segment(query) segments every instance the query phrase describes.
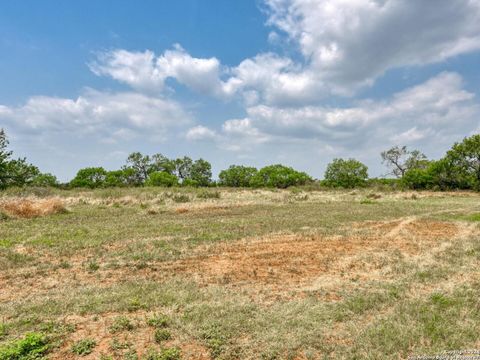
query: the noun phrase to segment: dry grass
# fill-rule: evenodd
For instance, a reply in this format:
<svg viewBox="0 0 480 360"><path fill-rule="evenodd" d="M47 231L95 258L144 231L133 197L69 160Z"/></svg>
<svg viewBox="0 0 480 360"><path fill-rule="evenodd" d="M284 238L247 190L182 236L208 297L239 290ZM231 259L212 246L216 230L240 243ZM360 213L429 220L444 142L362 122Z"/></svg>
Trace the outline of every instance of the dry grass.
<svg viewBox="0 0 480 360"><path fill-rule="evenodd" d="M0 221L0 345L31 331L41 331L58 339L48 356L53 359L73 359L72 344L83 339L94 339L97 345L87 359L111 358L126 359L130 350L143 357L148 347L179 347L183 359L307 359L338 358L405 359L408 355L477 345L480 328L478 296L474 291L480 283L478 221L466 221L480 212L477 194L417 193L322 192L268 191L264 190L236 191L222 190L219 198L205 199L183 189L151 192L144 189L123 190L116 192L70 192L59 198L5 198L0 201L0 209L11 216L25 219ZM154 330L145 324L145 317L154 313L167 314L172 339L160 345L155 343ZM109 329L117 316L128 317L135 329L112 333ZM172 200L178 192L189 197L190 202L179 204ZM70 331L58 330L50 324L65 324L73 326ZM64 216L43 216L65 211L65 203L73 210ZM8 332L1 338L2 321ZM364 198L373 200L362 204Z"/></svg>
<svg viewBox="0 0 480 360"><path fill-rule="evenodd" d="M0 202L0 210L10 216L20 218L32 218L67 212L67 208L62 200L58 198L38 199L26 199L20 198L18 199L11 199Z"/></svg>

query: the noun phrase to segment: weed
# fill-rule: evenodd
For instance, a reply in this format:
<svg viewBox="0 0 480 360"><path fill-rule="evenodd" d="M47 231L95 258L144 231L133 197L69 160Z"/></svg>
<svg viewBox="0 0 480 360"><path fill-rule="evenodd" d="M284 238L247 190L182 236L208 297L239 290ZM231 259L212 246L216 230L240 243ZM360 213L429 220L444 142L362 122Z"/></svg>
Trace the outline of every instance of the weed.
<svg viewBox="0 0 480 360"><path fill-rule="evenodd" d="M197 194L197 198L204 199L218 199L221 197L221 193L218 191L214 191L202 190Z"/></svg>
<svg viewBox="0 0 480 360"><path fill-rule="evenodd" d="M3 323L0 323L0 340L7 335L8 335L8 332L7 325Z"/></svg>
<svg viewBox="0 0 480 360"><path fill-rule="evenodd" d="M110 348L114 351L129 349L132 345L131 343L127 342L120 342L118 339L114 338L111 343L110 346Z"/></svg>
<svg viewBox="0 0 480 360"><path fill-rule="evenodd" d="M163 349L159 352L153 350L149 351L145 357L145 360L180 360L181 358L181 353L179 349L177 348L167 348Z"/></svg>
<svg viewBox="0 0 480 360"><path fill-rule="evenodd" d="M137 352L134 350L129 350L123 355L123 359L126 360L138 360L139 358Z"/></svg>
<svg viewBox="0 0 480 360"><path fill-rule="evenodd" d="M134 329L134 325L133 324L127 317L123 316L119 316L114 319L114 320L112 324L110 325L109 330L112 333L116 333L122 331L130 331Z"/></svg>
<svg viewBox="0 0 480 360"><path fill-rule="evenodd" d="M372 199L364 198L366 199L362 199L360 202L360 204L372 205L375 204L375 201L371 200Z"/></svg>
<svg viewBox="0 0 480 360"><path fill-rule="evenodd" d="M170 331L167 329L156 329L155 333L154 334L154 338L156 343L160 344L165 341L171 339L172 336L171 335Z"/></svg>
<svg viewBox="0 0 480 360"><path fill-rule="evenodd" d="M170 322L170 320L166 315L162 314L157 314L147 319L147 325L154 327L158 329L160 328L164 328L168 326Z"/></svg>
<svg viewBox="0 0 480 360"><path fill-rule="evenodd" d="M175 194L172 198L173 201L177 203L186 203L191 201L189 196L186 194Z"/></svg>
<svg viewBox="0 0 480 360"><path fill-rule="evenodd" d="M84 356L90 354L93 350L96 345L96 341L92 339L83 339L76 342L72 345L71 350L74 354L81 356Z"/></svg>
<svg viewBox="0 0 480 360"><path fill-rule="evenodd" d="M100 269L100 265L94 260L92 260L88 262L86 266L88 271L90 272L94 272Z"/></svg>
<svg viewBox="0 0 480 360"><path fill-rule="evenodd" d="M12 341L0 347L0 360L24 360L43 359L45 355L49 348L47 339L43 334L35 333L28 333L23 339L17 340Z"/></svg>
<svg viewBox="0 0 480 360"><path fill-rule="evenodd" d="M142 303L138 297L137 297L130 299L130 300L127 305L127 310L131 312L134 312L139 310L145 307L144 303L143 305Z"/></svg>

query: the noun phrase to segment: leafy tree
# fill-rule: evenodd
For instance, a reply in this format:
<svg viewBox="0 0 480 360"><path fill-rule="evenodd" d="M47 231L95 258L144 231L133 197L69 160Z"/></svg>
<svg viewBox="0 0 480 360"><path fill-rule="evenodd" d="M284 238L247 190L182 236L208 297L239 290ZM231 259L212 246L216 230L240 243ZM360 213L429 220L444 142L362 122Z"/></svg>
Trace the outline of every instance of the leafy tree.
<svg viewBox="0 0 480 360"><path fill-rule="evenodd" d="M175 174L182 182L187 179L191 179L191 175L193 163L192 159L186 156L182 157L184 158L179 158L175 160L174 159L175 168L174 172Z"/></svg>
<svg viewBox="0 0 480 360"><path fill-rule="evenodd" d="M150 172L166 172L170 174L173 174L175 170L175 161L170 159L159 153L152 155L151 160L151 167Z"/></svg>
<svg viewBox="0 0 480 360"><path fill-rule="evenodd" d="M178 178L174 175L164 171L160 171L158 172L154 172L149 175L149 177L145 183L146 186L160 186L169 187L178 185Z"/></svg>
<svg viewBox="0 0 480 360"><path fill-rule="evenodd" d="M4 129L0 129L0 188L4 188L7 187L9 178L8 171L8 166L10 157L13 153L7 149L9 143Z"/></svg>
<svg viewBox="0 0 480 360"><path fill-rule="evenodd" d="M129 167L125 167L120 170L108 171L105 178L105 186L110 187L133 186L137 185L137 180L136 173L134 169Z"/></svg>
<svg viewBox="0 0 480 360"><path fill-rule="evenodd" d="M53 175L49 173L40 173L32 179L31 184L32 185L42 187L53 187L58 186L58 182L57 178Z"/></svg>
<svg viewBox="0 0 480 360"><path fill-rule="evenodd" d="M69 183L73 187L81 187L96 188L104 186L107 175L107 171L101 167L88 167L90 168L85 168L78 171L76 177Z"/></svg>
<svg viewBox="0 0 480 360"><path fill-rule="evenodd" d="M144 155L139 152L133 152L128 156L127 161L127 165L123 167L124 170L128 168L133 169L134 173L133 177L135 184L140 185L144 183L148 176L151 171L151 160L148 155Z"/></svg>
<svg viewBox="0 0 480 360"><path fill-rule="evenodd" d="M451 149L447 152L446 159L451 162L453 168L463 177L468 179L471 183L471 187L477 190L480 190L480 134L478 134L465 138L462 142L454 144Z"/></svg>
<svg viewBox="0 0 480 360"><path fill-rule="evenodd" d="M405 172L411 169L419 169L426 168L428 164L427 158L424 154L417 150L409 151L406 146L398 147L400 146L395 146L381 153L382 161L388 167L392 169L391 175L392 174L400 178L404 176Z"/></svg>
<svg viewBox="0 0 480 360"><path fill-rule="evenodd" d="M312 180L307 174L303 172L299 172L290 167L288 167L278 164L274 165L267 166L259 170L251 179L251 185L255 187L260 187L264 186L267 187L286 188L290 186L303 185Z"/></svg>
<svg viewBox="0 0 480 360"><path fill-rule="evenodd" d="M325 174L325 181L327 185L335 187L352 188L365 185L368 178L368 167L355 159L349 159L345 160L336 158L327 167Z"/></svg>
<svg viewBox="0 0 480 360"><path fill-rule="evenodd" d="M7 185L14 186L23 186L31 184L36 177L40 175L39 169L35 166L27 162L25 158L20 159L10 160L7 165L7 172L8 176Z"/></svg>
<svg viewBox="0 0 480 360"><path fill-rule="evenodd" d="M246 187L250 186L251 179L253 178L258 171L255 167L249 167L233 165L227 169L220 172L219 176L220 184L225 186L234 187Z"/></svg>
<svg viewBox="0 0 480 360"><path fill-rule="evenodd" d="M211 169L211 164L207 161L203 159L198 159L192 164L190 172L190 179L197 183L199 187L200 186L210 186L212 174Z"/></svg>

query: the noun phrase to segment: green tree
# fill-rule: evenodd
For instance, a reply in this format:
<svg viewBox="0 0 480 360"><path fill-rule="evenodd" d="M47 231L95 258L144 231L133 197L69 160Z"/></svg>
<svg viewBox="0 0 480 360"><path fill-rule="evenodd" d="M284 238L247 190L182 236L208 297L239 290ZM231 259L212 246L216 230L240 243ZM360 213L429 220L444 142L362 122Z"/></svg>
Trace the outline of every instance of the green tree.
<svg viewBox="0 0 480 360"><path fill-rule="evenodd" d="M415 150L409 151L406 146L398 147L400 146L395 146L381 153L382 161L387 167L391 169L391 174L392 174L399 178L403 177L406 172L411 169L425 169L428 165L428 161L425 155L419 151Z"/></svg>
<svg viewBox="0 0 480 360"><path fill-rule="evenodd" d="M160 172L155 172L151 173L145 183L146 186L159 186L170 187L178 185L178 178L174 175L164 171L158 171Z"/></svg>
<svg viewBox="0 0 480 360"><path fill-rule="evenodd" d="M325 174L325 181L327 185L335 187L352 188L361 186L365 186L368 176L368 167L355 159L340 159L336 158L327 167Z"/></svg>
<svg viewBox="0 0 480 360"><path fill-rule="evenodd" d="M134 173L133 178L136 185L140 185L144 183L148 176L151 171L151 160L148 155L144 155L139 152L133 152L128 156L127 161L127 165L123 167L124 170L128 168L133 169Z"/></svg>
<svg viewBox="0 0 480 360"><path fill-rule="evenodd" d="M153 172L165 172L171 174L173 174L175 170L175 161L170 159L159 153L152 155L151 160L151 167L150 171Z"/></svg>
<svg viewBox="0 0 480 360"><path fill-rule="evenodd" d="M175 160L174 161L175 168L174 172L175 174L182 182L187 179L191 179L191 175L193 163L192 159L186 156L182 157L184 158L179 158Z"/></svg>
<svg viewBox="0 0 480 360"><path fill-rule="evenodd" d="M40 175L39 169L35 166L27 162L25 158L20 159L10 160L7 165L7 173L8 177L7 181L7 185L12 186L23 186L31 184L36 177Z"/></svg>
<svg viewBox="0 0 480 360"><path fill-rule="evenodd" d="M81 187L96 188L104 186L107 175L107 171L101 167L88 167L90 168L85 168L78 171L76 177L69 183L73 187Z"/></svg>
<svg viewBox="0 0 480 360"><path fill-rule="evenodd" d="M460 174L470 182L472 188L480 191L480 133L469 137L464 138L462 142L454 144L451 149L447 153L446 157L451 163L456 172Z"/></svg>
<svg viewBox="0 0 480 360"><path fill-rule="evenodd" d="M114 187L133 186L138 185L137 180L136 173L134 169L129 167L125 167L119 170L108 171L105 178L105 186L110 187Z"/></svg>
<svg viewBox="0 0 480 360"><path fill-rule="evenodd" d="M53 175L49 173L40 173L32 179L31 184L32 185L42 187L53 187L58 186L58 182L57 178Z"/></svg>
<svg viewBox="0 0 480 360"><path fill-rule="evenodd" d="M0 129L0 189L6 188L8 184L9 176L8 170L9 170L8 166L12 152L8 150L8 146L9 142L4 129Z"/></svg>
<svg viewBox="0 0 480 360"><path fill-rule="evenodd" d="M226 169L221 171L219 175L220 184L224 186L235 187L246 187L250 186L251 179L253 178L258 171L255 167L249 167L243 166L233 165Z"/></svg>
<svg viewBox="0 0 480 360"><path fill-rule="evenodd" d="M307 174L303 172L299 172L290 167L288 167L278 164L274 165L267 166L259 170L251 179L251 185L255 187L268 187L285 188L292 186L303 185L312 180Z"/></svg>
<svg viewBox="0 0 480 360"><path fill-rule="evenodd" d="M199 186L210 186L212 174L211 169L211 164L207 161L203 159L198 159L192 164L190 172L190 179L194 181Z"/></svg>

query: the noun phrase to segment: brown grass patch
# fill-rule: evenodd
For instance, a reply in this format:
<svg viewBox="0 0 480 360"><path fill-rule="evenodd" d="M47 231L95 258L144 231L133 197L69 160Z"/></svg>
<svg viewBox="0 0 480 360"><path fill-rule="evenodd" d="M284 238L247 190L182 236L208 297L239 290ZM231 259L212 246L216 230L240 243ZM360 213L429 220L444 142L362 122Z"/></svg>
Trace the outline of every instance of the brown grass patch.
<svg viewBox="0 0 480 360"><path fill-rule="evenodd" d="M0 203L0 209L8 215L11 216L21 218L31 218L66 212L67 210L63 201L58 198L51 198L49 199L23 199L7 200Z"/></svg>
<svg viewBox="0 0 480 360"><path fill-rule="evenodd" d="M275 235L260 239L252 239L216 247L210 250L210 254L197 256L167 263L166 268L173 273L184 273L201 283L241 286L256 284L275 292L279 291L306 288L313 284L343 282L348 279L367 280L386 278L389 271L389 256L397 251L409 257L417 257L442 245L442 239L450 241L460 235L459 226L454 223L409 219L386 223L368 223L368 230L374 229L373 233L355 233L342 237L331 237L295 235Z"/></svg>

